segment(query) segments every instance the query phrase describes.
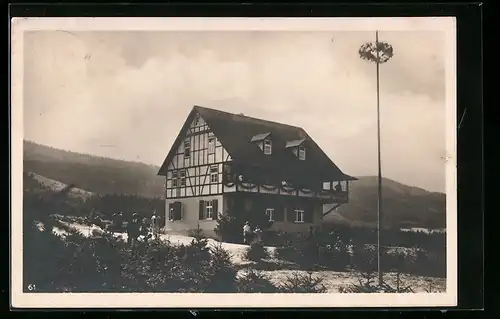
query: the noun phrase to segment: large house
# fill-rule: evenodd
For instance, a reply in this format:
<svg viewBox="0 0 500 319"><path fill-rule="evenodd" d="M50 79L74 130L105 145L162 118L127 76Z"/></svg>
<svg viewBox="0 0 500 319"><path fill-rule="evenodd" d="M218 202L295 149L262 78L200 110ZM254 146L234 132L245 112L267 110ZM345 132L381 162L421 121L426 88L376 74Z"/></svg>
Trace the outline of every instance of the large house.
<svg viewBox="0 0 500 319"><path fill-rule="evenodd" d="M297 232L306 231L312 226L319 226L324 215L323 204L334 204L334 208L348 202L349 182L357 179L343 173L302 128L198 106L194 106L157 174L166 177L166 209L165 230L180 233L185 233L199 226L207 235L214 236L217 219L226 214L245 214L250 217L254 214L264 214L272 222L271 228L282 231Z"/></svg>

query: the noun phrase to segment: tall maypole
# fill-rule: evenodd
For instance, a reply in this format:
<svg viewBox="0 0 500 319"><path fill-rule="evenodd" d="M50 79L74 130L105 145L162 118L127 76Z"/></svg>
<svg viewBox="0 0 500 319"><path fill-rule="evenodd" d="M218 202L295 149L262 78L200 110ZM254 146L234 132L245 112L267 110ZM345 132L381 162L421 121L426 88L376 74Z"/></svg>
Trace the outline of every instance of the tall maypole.
<svg viewBox="0 0 500 319"><path fill-rule="evenodd" d="M379 78L379 73L380 65L388 61L393 55L393 49L390 44L383 42L379 42L378 35L378 31L375 32L375 42L369 42L362 45L359 50L360 59L361 58L370 62L374 62L376 66L376 83L377 131L378 179L378 194L377 217L377 262L379 279L379 286L382 286L383 282L382 261L383 251L382 253L383 240L381 240L383 230L382 219L383 221L382 198L382 184L381 161L381 147L380 124L380 101Z"/></svg>

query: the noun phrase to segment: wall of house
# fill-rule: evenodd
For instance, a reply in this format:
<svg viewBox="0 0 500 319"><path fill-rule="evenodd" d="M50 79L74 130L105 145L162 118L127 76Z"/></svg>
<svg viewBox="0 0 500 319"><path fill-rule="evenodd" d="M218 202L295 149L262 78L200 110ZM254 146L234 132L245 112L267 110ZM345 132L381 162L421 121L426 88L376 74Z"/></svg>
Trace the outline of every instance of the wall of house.
<svg viewBox="0 0 500 319"><path fill-rule="evenodd" d="M275 211L275 215L281 215L284 221L274 221L271 230L291 232L307 232L311 226L319 227L321 224L323 209L323 204L319 201L313 201L307 198L301 198L294 196L273 195L265 194L240 193L236 194L224 194L224 213L228 213L227 209L232 206L235 214L244 211L251 213L255 212L255 210L265 212L267 208L273 208ZM312 207L312 222L305 221L303 222L296 222L295 219L289 220L287 209L291 211L295 208L301 208ZM279 214L278 210L282 210L283 214Z"/></svg>
<svg viewBox="0 0 500 319"><path fill-rule="evenodd" d="M208 237L216 237L214 230L217 224L217 219L218 213L223 213L225 205L222 195L217 195L215 196L205 196L171 199L166 199L166 205L165 224L164 231L173 234L189 235L190 231L197 228L199 226ZM200 200L208 201L213 200L217 200L218 202L217 208L218 212L213 211L215 217L211 220L199 220L199 204ZM181 213L182 219L173 221L169 219L169 210L170 204L175 202L181 202Z"/></svg>
<svg viewBox="0 0 500 319"><path fill-rule="evenodd" d="M274 222L270 229L272 230L286 232L308 232L311 226L316 227L320 227L322 218L323 205L319 203L314 205L313 212L313 223L304 222L300 222L290 221L288 219L287 209L292 209L285 207L284 221Z"/></svg>
<svg viewBox="0 0 500 319"><path fill-rule="evenodd" d="M165 198L171 198L217 195L222 193L223 188L222 184L223 168L223 163L232 160L230 156L202 118L201 117L192 121L184 137L171 161L168 164L168 169L166 179L166 187ZM209 141L212 137L216 139L212 150ZM189 151L186 151L186 140L189 144ZM217 175L216 181L211 180L214 174Z"/></svg>

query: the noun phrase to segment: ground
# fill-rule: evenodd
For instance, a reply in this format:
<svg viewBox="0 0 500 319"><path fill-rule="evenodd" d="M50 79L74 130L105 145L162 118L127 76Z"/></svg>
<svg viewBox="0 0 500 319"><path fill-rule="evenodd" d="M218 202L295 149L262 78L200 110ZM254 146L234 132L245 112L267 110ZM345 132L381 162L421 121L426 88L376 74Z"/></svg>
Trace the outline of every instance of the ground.
<svg viewBox="0 0 500 319"><path fill-rule="evenodd" d="M324 278L324 283L329 293L334 293L339 292L339 288L344 287L352 283L358 283L356 273L347 271L343 272L325 270L323 271L313 271L314 275L318 275ZM415 292L428 292L429 290L434 293L439 292L444 292L446 288L446 278L440 278L426 277L407 275L401 275L401 279L405 285L410 285ZM245 251L248 247L248 245L221 242L222 247L228 251L231 255L233 264L239 268L241 273L247 267L256 264L247 260L243 257ZM273 282L278 283L286 277L294 272L305 272L307 271L284 269L278 269L276 270L262 270ZM168 240L174 244L188 244L195 238L186 236L169 234L161 234L161 240ZM95 230L102 230L95 225L91 227L77 224L68 224L80 231L83 234L87 236ZM387 273L384 278L390 285L395 286L396 278L396 274L392 273ZM127 236L125 233L115 233L115 236L120 237L126 240ZM209 245L219 244L219 242L213 239L208 239ZM274 265L284 263L273 258L270 262ZM274 254L276 247L267 247L272 255ZM63 234L62 230L56 229L56 233Z"/></svg>

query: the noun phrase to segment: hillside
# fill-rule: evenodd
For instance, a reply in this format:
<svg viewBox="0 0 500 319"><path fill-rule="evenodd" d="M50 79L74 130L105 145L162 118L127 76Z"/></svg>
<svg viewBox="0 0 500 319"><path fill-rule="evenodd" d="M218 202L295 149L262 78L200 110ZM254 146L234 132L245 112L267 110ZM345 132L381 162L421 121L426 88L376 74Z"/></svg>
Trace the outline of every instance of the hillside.
<svg viewBox="0 0 500 319"><path fill-rule="evenodd" d="M434 228L445 228L445 215L446 196L442 193L431 192L415 187L408 186L386 178L384 178L382 184L382 191L384 218L383 220L384 224L390 227L407 228L415 227ZM350 198L349 203L341 206L335 211L332 212L325 217L325 222L354 224L361 225L376 225L377 201L377 177L373 176L359 177L359 180L350 184ZM332 206L330 205L324 209L326 211Z"/></svg>
<svg viewBox="0 0 500 319"><path fill-rule="evenodd" d="M27 141L24 141L24 154L23 163L25 172L31 172L67 184L74 184L77 188L101 194L134 194L147 197L161 197L164 193L164 179L157 175L158 167L137 162L130 162L65 151Z"/></svg>
<svg viewBox="0 0 500 319"><path fill-rule="evenodd" d="M124 161L65 151L25 141L24 146L24 171L34 173L49 179L44 182L55 185L59 182L67 185L72 184L78 189L101 194L134 194L146 197L162 197L164 193L164 179L156 175L159 167L141 163ZM427 228L445 228L445 194L429 192L422 189L405 185L389 179L383 179L383 201L385 216L384 221L387 226L402 228L422 227ZM325 222L330 223L357 225L374 225L376 220L377 204L377 178L372 176L361 177L350 185L350 202L325 216Z"/></svg>
<svg viewBox="0 0 500 319"><path fill-rule="evenodd" d="M28 177L30 177L41 184L41 185L45 186L52 191L59 192L66 188L69 185L40 175L35 173L28 173ZM86 199L94 195L93 193L76 187L70 189L68 195L74 198ZM26 183L26 178L25 181Z"/></svg>

